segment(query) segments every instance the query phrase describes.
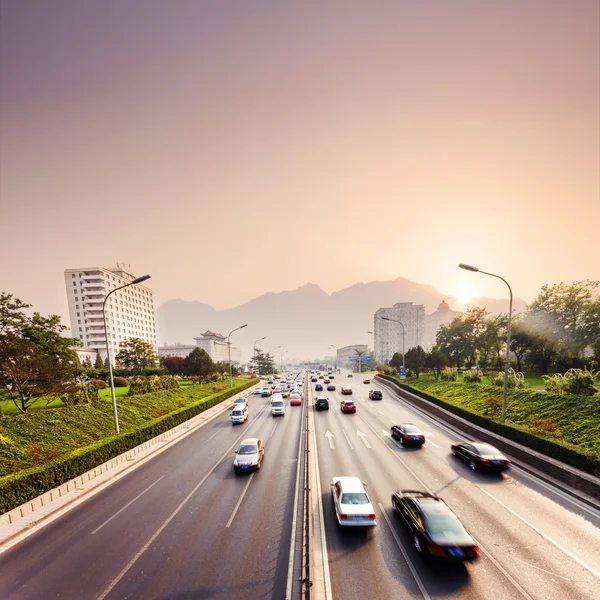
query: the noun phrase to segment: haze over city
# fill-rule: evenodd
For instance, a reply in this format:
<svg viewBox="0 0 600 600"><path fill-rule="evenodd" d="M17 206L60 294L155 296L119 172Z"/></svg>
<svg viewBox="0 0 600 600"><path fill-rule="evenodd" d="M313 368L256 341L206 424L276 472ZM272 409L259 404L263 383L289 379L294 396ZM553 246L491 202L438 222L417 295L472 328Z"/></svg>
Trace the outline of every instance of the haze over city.
<svg viewBox="0 0 600 600"><path fill-rule="evenodd" d="M150 273L157 305L171 299L198 300L219 309L231 308L263 293L294 289L310 281L330 293L353 284L401 277L432 285L450 297L506 297L503 283L457 269L458 262L470 262L509 279L517 296L531 302L542 285L598 277L600 198L600 78L599 7L597 0L472 2L230 2L114 0L99 2L2 0L0 26L1 286L43 312L68 316L62 273L65 268L129 263L134 274Z"/></svg>

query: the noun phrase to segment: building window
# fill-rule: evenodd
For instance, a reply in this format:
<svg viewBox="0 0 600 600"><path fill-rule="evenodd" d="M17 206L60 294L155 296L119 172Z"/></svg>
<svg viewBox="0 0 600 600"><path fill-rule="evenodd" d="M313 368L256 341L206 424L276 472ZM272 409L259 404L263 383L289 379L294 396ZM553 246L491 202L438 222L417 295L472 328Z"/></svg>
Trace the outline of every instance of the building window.
<svg viewBox="0 0 600 600"><path fill-rule="evenodd" d="M78 320L78 324L81 324L81 320Z"/></svg>
<svg viewBox="0 0 600 600"><path fill-rule="evenodd" d="M80 326L79 329L80 333L82 330L82 329Z"/></svg>
<svg viewBox="0 0 600 600"><path fill-rule="evenodd" d="M76 282L73 282L73 286L76 286Z"/></svg>
<svg viewBox="0 0 600 600"><path fill-rule="evenodd" d="M80 314L78 311L77 314L78 318L80 315Z"/></svg>

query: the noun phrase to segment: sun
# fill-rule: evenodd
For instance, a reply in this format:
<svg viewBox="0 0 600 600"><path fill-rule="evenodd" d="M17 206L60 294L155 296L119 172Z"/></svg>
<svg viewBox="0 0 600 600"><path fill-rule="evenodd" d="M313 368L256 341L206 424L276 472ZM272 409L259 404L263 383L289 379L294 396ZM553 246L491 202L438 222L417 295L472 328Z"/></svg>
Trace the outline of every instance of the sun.
<svg viewBox="0 0 600 600"><path fill-rule="evenodd" d="M461 284L456 290L456 296L461 304L467 304L473 297L473 290L471 286L467 284Z"/></svg>

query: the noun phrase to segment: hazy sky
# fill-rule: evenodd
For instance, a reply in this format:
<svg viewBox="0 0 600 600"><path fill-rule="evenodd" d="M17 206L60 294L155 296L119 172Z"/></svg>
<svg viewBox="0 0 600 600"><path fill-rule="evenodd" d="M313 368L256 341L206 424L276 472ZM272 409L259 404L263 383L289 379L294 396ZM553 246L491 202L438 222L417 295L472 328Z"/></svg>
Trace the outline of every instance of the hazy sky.
<svg viewBox="0 0 600 600"><path fill-rule="evenodd" d="M0 288L34 304L39 311L68 315L62 269L128 262L136 274L149 273L158 302L179 297L228 308L265 292L294 288L312 281L329 293L357 282L407 277L455 295L466 284L476 296L505 297L505 287L495 279L458 270L458 262L469 262L508 278L516 295L531 301L543 284L600 277L600 17L598 0L281 1L123 0L0 0Z"/></svg>

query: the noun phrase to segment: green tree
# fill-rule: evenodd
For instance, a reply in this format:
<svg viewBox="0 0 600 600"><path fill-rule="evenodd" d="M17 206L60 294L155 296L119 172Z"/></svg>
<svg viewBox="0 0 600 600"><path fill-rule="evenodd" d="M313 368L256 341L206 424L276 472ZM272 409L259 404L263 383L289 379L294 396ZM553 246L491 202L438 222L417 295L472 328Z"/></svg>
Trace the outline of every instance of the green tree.
<svg viewBox="0 0 600 600"><path fill-rule="evenodd" d="M425 367L427 355L423 348L421 346L417 346L410 349L406 352L406 367L414 372L418 378L420 373Z"/></svg>
<svg viewBox="0 0 600 600"><path fill-rule="evenodd" d="M5 389L19 411L26 412L33 402L42 396L59 395L68 387L72 385L77 374L78 358L74 347L81 343L73 338L66 338L61 335L67 328L61 324L59 315L44 317L36 312L30 318L24 311L29 305L16 298L12 294L0 293L0 385Z"/></svg>
<svg viewBox="0 0 600 600"><path fill-rule="evenodd" d="M276 368L275 363L271 355L267 353L257 350L255 354L249 363L252 370L260 375L271 373L276 373Z"/></svg>
<svg viewBox="0 0 600 600"><path fill-rule="evenodd" d="M153 344L149 343L137 338L129 338L120 344L120 350L116 357L116 361L119 366L139 374L143 373L146 368L151 367L156 367L158 360Z"/></svg>
<svg viewBox="0 0 600 600"><path fill-rule="evenodd" d="M521 373L523 364L523 359L532 346L533 340L525 325L523 317L519 316L513 318L511 328L511 339L510 348L517 361L517 371Z"/></svg>
<svg viewBox="0 0 600 600"><path fill-rule="evenodd" d="M431 370L434 374L436 379L438 379L442 370L449 365L449 360L446 354L442 353L436 346L426 355L425 362L425 367Z"/></svg>
<svg viewBox="0 0 600 600"><path fill-rule="evenodd" d="M104 364L99 353L96 356L96 358L94 364L94 369L100 369L104 368Z"/></svg>
<svg viewBox="0 0 600 600"><path fill-rule="evenodd" d="M188 377L195 376L203 378L207 378L215 373L216 371L215 365L210 356L206 351L200 348L195 348L184 360L184 367L183 365L184 374Z"/></svg>
<svg viewBox="0 0 600 600"><path fill-rule="evenodd" d="M397 371L402 366L403 362L403 358L401 353L397 352L395 352L392 358L389 362L389 366L394 367Z"/></svg>
<svg viewBox="0 0 600 600"><path fill-rule="evenodd" d="M459 367L465 352L465 340L464 325L462 315L458 315L447 325L441 325L438 330L436 336L436 348L446 356L450 364L454 364Z"/></svg>
<svg viewBox="0 0 600 600"><path fill-rule="evenodd" d="M168 370L169 375L180 375L180 376L184 374L184 364L185 360L183 357L175 356L168 356L160 358L160 362L161 366Z"/></svg>
<svg viewBox="0 0 600 600"><path fill-rule="evenodd" d="M91 358L88 356L86 356L82 364L83 367L90 369L92 368Z"/></svg>

